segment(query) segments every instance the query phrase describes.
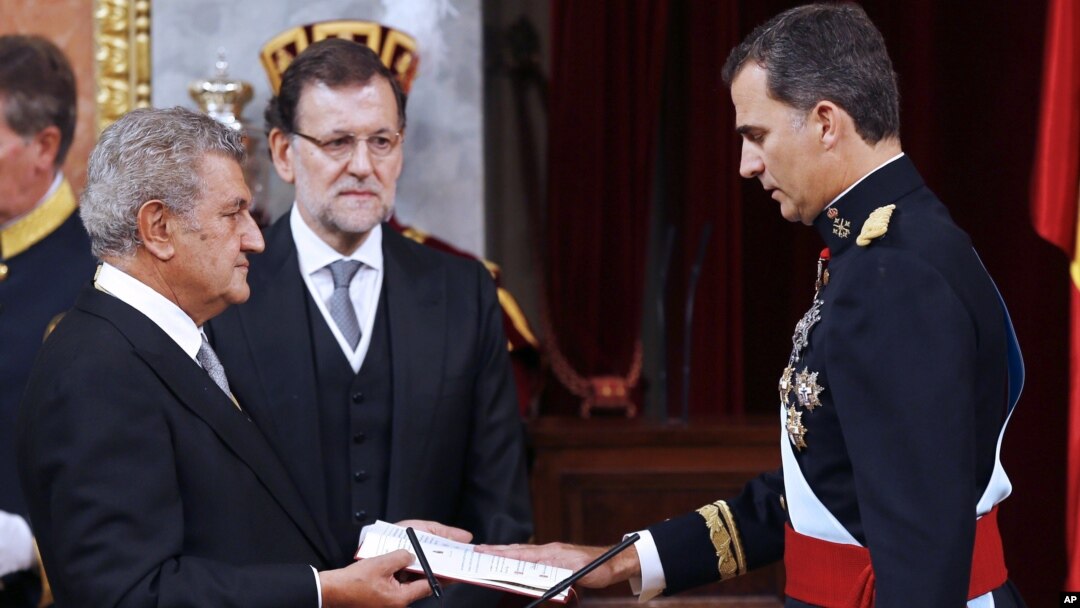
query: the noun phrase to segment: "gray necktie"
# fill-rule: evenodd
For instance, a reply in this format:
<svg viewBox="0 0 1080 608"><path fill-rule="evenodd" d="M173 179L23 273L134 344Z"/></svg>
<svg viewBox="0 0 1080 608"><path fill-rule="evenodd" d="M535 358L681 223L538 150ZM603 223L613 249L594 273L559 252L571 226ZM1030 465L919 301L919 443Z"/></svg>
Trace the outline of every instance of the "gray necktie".
<svg viewBox="0 0 1080 608"><path fill-rule="evenodd" d="M333 277L333 291L327 303L331 317L337 325L348 344L355 350L361 339L361 332L354 307L349 294L349 288L351 280L362 265L360 261L342 259L328 265Z"/></svg>
<svg viewBox="0 0 1080 608"><path fill-rule="evenodd" d="M207 341L205 336L203 336L202 343L197 353L196 358L198 362L216 384L235 402L222 365L216 354Z"/></svg>

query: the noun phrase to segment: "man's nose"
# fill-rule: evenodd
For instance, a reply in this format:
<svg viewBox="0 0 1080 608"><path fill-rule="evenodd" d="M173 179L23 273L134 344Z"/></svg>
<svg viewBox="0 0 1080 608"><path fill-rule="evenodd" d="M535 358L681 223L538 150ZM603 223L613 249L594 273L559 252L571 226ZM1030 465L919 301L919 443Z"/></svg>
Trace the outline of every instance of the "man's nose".
<svg viewBox="0 0 1080 608"><path fill-rule="evenodd" d="M348 171L353 175L361 177L366 177L372 173L372 165L370 153L367 142L363 140L358 140L356 146L353 150L348 162Z"/></svg>
<svg viewBox="0 0 1080 608"><path fill-rule="evenodd" d="M265 247L265 242L261 230L248 210L243 211L244 221L243 233L241 243L243 251L253 253L261 253Z"/></svg>
<svg viewBox="0 0 1080 608"><path fill-rule="evenodd" d="M764 169L764 163L761 158L761 156L746 143L744 141L742 149L739 172L741 176L748 179L756 177L762 173Z"/></svg>

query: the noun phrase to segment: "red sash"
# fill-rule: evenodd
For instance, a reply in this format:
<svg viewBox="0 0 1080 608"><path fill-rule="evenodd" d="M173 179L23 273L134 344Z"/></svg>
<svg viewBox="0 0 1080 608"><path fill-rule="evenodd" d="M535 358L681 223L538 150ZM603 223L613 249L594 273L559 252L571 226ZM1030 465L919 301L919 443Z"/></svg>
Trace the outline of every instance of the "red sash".
<svg viewBox="0 0 1080 608"><path fill-rule="evenodd" d="M835 543L814 538L797 533L787 524L785 532L785 543L786 595L798 600L827 608L870 608L874 605L875 579L868 549L860 546ZM997 506L977 521L972 566L968 595L968 599L973 599L989 592L1005 583L1008 575L1004 560L1003 547L997 524Z"/></svg>

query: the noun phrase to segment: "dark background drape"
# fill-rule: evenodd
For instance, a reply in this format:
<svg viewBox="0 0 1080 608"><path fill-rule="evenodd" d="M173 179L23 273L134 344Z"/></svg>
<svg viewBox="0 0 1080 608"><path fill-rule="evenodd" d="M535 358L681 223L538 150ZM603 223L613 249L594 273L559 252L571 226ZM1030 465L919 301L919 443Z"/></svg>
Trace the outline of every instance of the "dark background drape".
<svg viewBox="0 0 1080 608"><path fill-rule="evenodd" d="M806 227L785 223L757 183L738 178L739 143L733 132L733 111L719 72L728 51L758 23L798 3L785 0L672 0L668 2L583 2L553 0L547 295L555 334L568 358L585 374L625 373L642 318L642 293L654 157L660 157L656 216L677 229L667 307L669 328L680 328L688 270L704 222L714 227L696 302L690 396L692 417L773 413L776 381L789 350L792 327L809 303L820 239ZM1067 375L1068 284L1065 258L1035 234L1029 221L1029 187L1036 129L1046 2L987 1L976 3L869 0L862 3L884 35L899 76L903 147L973 241L1008 303L1027 362L1028 383L1004 444L1003 459L1015 489L1000 515L1010 572L1032 607L1056 603L1064 576L1064 489ZM670 413L679 402L682 344L676 331L670 331L667 351Z"/></svg>
<svg viewBox="0 0 1080 608"><path fill-rule="evenodd" d="M554 336L563 355L577 373L587 376L628 374L640 332L653 170L654 148L667 24L667 3L660 0L646 0L629 3L618 0L552 0L552 61L549 106L549 175L546 238L546 300ZM576 408L578 401L552 382L545 406L548 411Z"/></svg>

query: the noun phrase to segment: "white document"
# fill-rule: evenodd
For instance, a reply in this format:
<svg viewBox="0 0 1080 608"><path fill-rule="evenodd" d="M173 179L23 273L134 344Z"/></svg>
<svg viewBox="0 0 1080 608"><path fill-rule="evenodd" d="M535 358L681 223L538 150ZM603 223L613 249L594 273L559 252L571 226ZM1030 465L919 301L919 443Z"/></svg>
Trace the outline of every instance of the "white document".
<svg viewBox="0 0 1080 608"><path fill-rule="evenodd" d="M437 577L494 588L534 597L540 597L548 590L572 574L571 570L476 552L474 545L454 541L414 529L432 571ZM360 539L360 545L355 557L359 559L374 557L402 549L415 554L404 527L380 521L362 528ZM563 603L567 601L569 590L565 590L551 600ZM417 559L406 570L419 573L424 573Z"/></svg>

